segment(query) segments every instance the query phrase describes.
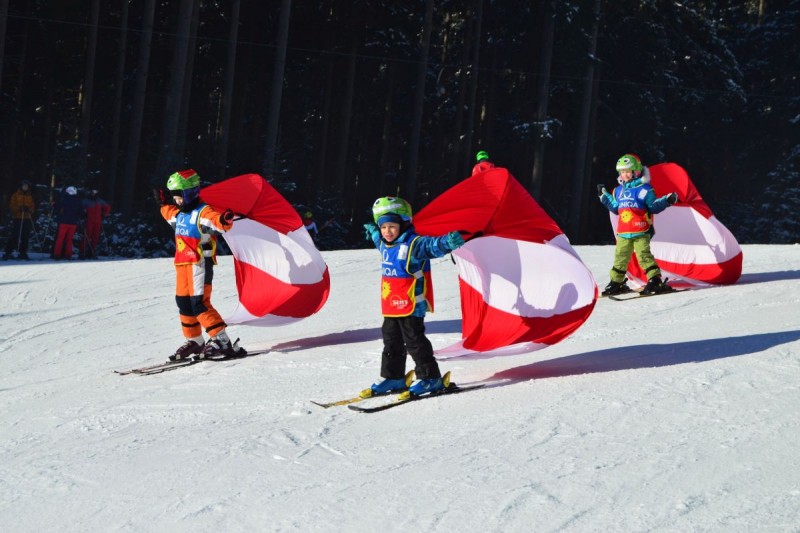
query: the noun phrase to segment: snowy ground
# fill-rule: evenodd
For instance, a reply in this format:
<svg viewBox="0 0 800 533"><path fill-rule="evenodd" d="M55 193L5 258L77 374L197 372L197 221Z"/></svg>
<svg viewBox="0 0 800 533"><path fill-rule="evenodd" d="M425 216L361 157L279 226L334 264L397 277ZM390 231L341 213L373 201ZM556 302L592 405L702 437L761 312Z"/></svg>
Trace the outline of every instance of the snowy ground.
<svg viewBox="0 0 800 533"><path fill-rule="evenodd" d="M551 531L800 532L800 246L744 246L745 272L739 284L629 302L599 301L590 319L571 337L556 346L528 354L442 361L458 383L487 382L485 389L422 402L367 416L342 407L324 410L309 403L349 397L372 382L379 370L378 258L374 249L324 253L331 271L332 293L321 313L282 329L230 328L248 349L271 348L271 353L233 362L206 363L154 376L118 376L111 371L160 361L181 342L173 294L171 259L6 263L0 265L0 532L192 531L415 532L546 532ZM438 310L426 320L434 347L443 348L459 338L460 316L455 269L448 258L434 263ZM226 256L217 271L214 300L223 313L234 309L232 261ZM605 284L614 249L602 246L576 248L599 282Z"/></svg>

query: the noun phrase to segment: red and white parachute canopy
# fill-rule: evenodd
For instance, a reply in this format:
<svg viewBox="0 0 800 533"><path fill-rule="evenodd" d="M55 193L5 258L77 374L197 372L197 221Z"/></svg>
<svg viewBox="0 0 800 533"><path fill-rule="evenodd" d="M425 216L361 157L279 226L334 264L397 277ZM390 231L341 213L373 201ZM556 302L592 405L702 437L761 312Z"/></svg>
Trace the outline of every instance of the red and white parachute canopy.
<svg viewBox="0 0 800 533"><path fill-rule="evenodd" d="M437 352L439 356L452 357L474 352L494 351L494 355L528 352L557 343L581 326L592 312L598 295L596 282L559 227L505 168L494 168L467 179L443 193L414 217L414 227L422 235L439 235L456 230L466 232L467 244L454 252L459 272L462 315L462 340L453 346Z"/></svg>
<svg viewBox="0 0 800 533"><path fill-rule="evenodd" d="M684 169L675 163L662 163L649 167L652 185L658 197L676 191L680 201L654 217L655 235L651 242L651 250L662 273L662 277L667 277L683 286L700 286L712 284L733 284L741 277L743 256L742 251L735 237L713 214ZM639 265L634 254L627 271L631 277L644 283L648 278ZM617 217L611 213L612 228L616 228Z"/></svg>
<svg viewBox="0 0 800 533"><path fill-rule="evenodd" d="M203 188L200 193L201 200L220 210L229 209L247 218L238 219L224 237L234 256L236 282L239 299L238 306L226 320L227 324L244 324L258 326L272 326L290 323L314 314L322 307L328 298L330 283L328 268L294 208L265 180L258 174L246 174Z"/></svg>

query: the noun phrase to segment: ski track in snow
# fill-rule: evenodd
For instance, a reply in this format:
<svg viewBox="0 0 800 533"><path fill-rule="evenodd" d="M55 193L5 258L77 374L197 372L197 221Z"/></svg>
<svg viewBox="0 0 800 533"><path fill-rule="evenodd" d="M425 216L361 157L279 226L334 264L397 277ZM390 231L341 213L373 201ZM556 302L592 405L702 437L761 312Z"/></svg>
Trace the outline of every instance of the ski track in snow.
<svg viewBox="0 0 800 533"><path fill-rule="evenodd" d="M800 398L800 246L744 246L745 273L740 284L630 302L599 301L588 321L565 341L534 353L500 357L463 357L441 362L458 383L487 383L485 388L365 416L342 407L322 409L309 403L350 397L377 378L381 354L377 252L370 250L323 253L331 271L331 296L319 315L282 328L230 328L246 348L271 352L242 360L204 363L153 376L117 376L111 371L159 362L180 343L171 259L0 265L3 332L0 336L0 459L0 531L503 531L651 531L800 532L800 462L797 458ZM449 258L433 264L438 310L425 321L435 349L459 340L456 270ZM235 307L231 258L221 258L215 277L214 302L224 315ZM599 282L604 285L614 250L610 246L576 248Z"/></svg>

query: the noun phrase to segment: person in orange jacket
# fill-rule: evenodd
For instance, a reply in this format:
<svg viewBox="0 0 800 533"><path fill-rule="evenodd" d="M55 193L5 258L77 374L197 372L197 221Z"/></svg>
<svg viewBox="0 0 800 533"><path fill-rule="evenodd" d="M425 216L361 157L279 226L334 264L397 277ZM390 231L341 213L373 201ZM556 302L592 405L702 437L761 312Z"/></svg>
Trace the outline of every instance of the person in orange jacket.
<svg viewBox="0 0 800 533"><path fill-rule="evenodd" d="M27 254L29 238L32 227L32 217L35 210L35 202L31 190L31 185L29 181L23 180L20 184L19 189L12 194L9 202L9 206L13 223L11 227L11 231L6 242L5 251L2 259L7 260L12 259L12 251L18 250L18 258L25 260L29 259Z"/></svg>
<svg viewBox="0 0 800 533"><path fill-rule="evenodd" d="M161 191L161 215L175 230L176 301L185 342L169 359L173 361L192 358L199 359L215 356L237 356L247 353L231 341L226 332L226 324L211 303L213 268L216 263L216 238L233 227L234 213L229 209L221 213L212 207L199 201L200 178L194 170L188 169L171 174L166 185L175 204L169 202L169 197ZM203 328L210 338L204 343Z"/></svg>

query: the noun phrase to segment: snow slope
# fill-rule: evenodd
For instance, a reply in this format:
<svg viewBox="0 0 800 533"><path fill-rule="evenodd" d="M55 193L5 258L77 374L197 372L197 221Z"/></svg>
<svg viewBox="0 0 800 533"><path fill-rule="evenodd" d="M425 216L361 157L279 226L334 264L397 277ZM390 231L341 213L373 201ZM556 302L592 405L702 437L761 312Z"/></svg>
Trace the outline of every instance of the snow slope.
<svg viewBox="0 0 800 533"><path fill-rule="evenodd" d="M206 363L154 376L118 376L111 371L161 361L181 343L170 259L0 264L0 532L181 531L425 532L448 531L544 532L553 531L799 532L800 516L800 246L744 246L745 272L739 284L622 303L600 300L588 322L566 341L538 352L509 356L447 359L440 364L460 383L488 383L483 389L365 416L342 407L324 410L308 402L348 398L377 378L381 353L377 254L373 249L324 253L333 280L330 300L320 313L294 325L276 329L230 328L248 349L271 348L270 353L232 362ZM437 349L459 339L460 317L455 267L446 257L433 264L438 311L427 318L428 334ZM232 260L223 256L216 273L214 301L223 314L234 309ZM612 246L576 247L600 284L605 284L613 255Z"/></svg>

